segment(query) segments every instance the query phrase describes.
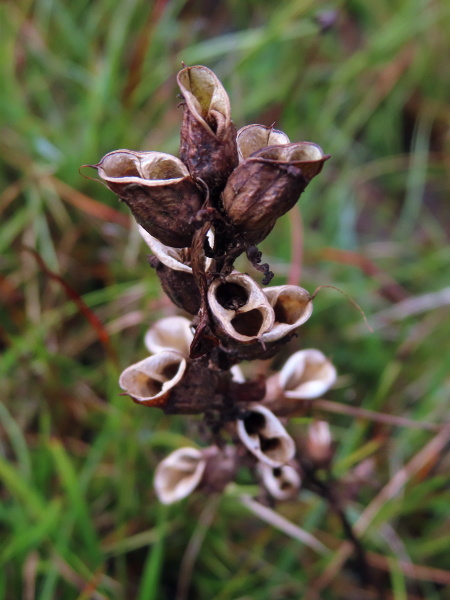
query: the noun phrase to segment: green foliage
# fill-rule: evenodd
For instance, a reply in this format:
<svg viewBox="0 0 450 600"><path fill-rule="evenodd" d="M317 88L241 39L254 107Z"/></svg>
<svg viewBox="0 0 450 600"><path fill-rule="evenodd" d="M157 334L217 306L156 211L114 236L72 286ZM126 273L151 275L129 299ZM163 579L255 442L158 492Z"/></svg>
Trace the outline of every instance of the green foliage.
<svg viewBox="0 0 450 600"><path fill-rule="evenodd" d="M229 94L236 125L275 122L292 140L313 140L333 156L302 198L303 262L292 249L301 235L291 215L282 218L261 249L280 283L287 281L293 263L302 266L301 284L312 292L319 285L334 285L356 300L373 324L374 334L367 333L360 314L344 297L332 289L322 289L315 300L313 318L301 330L291 349L318 347L334 361L341 376L329 398L349 408L349 414L331 414L312 405L307 415L329 419L336 442L335 472L349 518L355 523L380 490L416 458L418 465L383 503L375 506L371 522L361 538L391 598L450 598L448 495L449 456L445 441L435 451L428 444L441 432L420 428L421 422L443 425L449 420L448 205L450 5L445 0L237 2L21 0L0 5L0 599L175 599L177 580L188 541L202 533L188 584L193 598L221 600L309 599L325 575L324 599L372 598L352 572L352 562L335 572L332 566L344 536L339 523L321 498L304 491L298 501L281 504L275 510L316 536L331 550L325 557L250 515L239 502L239 487L210 509L215 511L208 527L201 525L212 500L200 494L168 509L157 505L151 475L162 456L196 438L196 425L186 419L168 418L120 396L117 381L120 369L146 356L141 337L149 324L169 309L146 258L146 250L113 194L78 173L81 164L96 163L105 152L122 147L177 153L181 111L174 78L182 63L205 65L215 70ZM353 417L350 409L360 407L418 422L419 429ZM305 430L304 422L295 426L300 438ZM414 574L410 562L422 567Z"/></svg>

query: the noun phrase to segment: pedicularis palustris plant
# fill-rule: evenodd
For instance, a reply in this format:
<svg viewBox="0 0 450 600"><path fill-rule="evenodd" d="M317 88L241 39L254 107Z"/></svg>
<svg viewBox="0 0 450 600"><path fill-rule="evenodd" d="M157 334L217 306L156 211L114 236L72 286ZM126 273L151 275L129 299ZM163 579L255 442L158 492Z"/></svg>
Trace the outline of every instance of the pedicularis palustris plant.
<svg viewBox="0 0 450 600"><path fill-rule="evenodd" d="M312 314L312 298L306 290L297 286L261 287L250 275L234 271L235 260L244 252L253 266L264 274L262 286L268 286L273 275L266 264L262 264L257 245L271 232L278 218L291 209L311 180L320 173L328 156L313 142L291 142L285 133L263 125L249 125L237 131L231 119L229 96L214 73L202 65L182 69L177 78L184 104L179 158L157 151L143 152L123 149L107 153L95 167L101 179L129 207L152 254L149 260L170 300L192 318L181 316L160 319L148 331L144 341L151 355L123 371L118 384L134 401L145 406L162 409L166 414L203 414L211 445L203 448L180 448L168 456L156 469L155 486L160 502L171 503L184 497L196 488L220 492L242 465L249 466L268 494L280 500L292 497L300 489L302 474L301 460L296 456L296 444L285 428L287 419L299 400L320 397L333 383L337 372L321 351L312 349L295 352L278 374L246 382L238 366L241 361L273 358ZM330 460L330 436L326 423L318 421L311 426L304 449L318 466Z"/></svg>

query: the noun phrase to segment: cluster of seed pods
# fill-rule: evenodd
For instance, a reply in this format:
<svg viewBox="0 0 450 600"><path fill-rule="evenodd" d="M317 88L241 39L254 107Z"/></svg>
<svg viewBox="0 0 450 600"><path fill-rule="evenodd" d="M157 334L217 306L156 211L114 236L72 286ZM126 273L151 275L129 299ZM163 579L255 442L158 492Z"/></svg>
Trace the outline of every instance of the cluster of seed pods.
<svg viewBox="0 0 450 600"><path fill-rule="evenodd" d="M288 415L299 401L317 398L332 386L337 374L332 364L318 349L295 351L278 374L246 382L238 365L243 361L273 358L312 315L312 297L303 287L289 285L268 286L273 275L256 247L272 230L278 218L291 209L312 178L319 174L327 157L318 145L308 142L291 143L285 133L263 125L248 125L237 132L232 121L228 95L216 75L204 66L184 67L177 79L184 101L179 158L160 152L141 152L123 149L107 153L95 167L104 183L129 207L152 254L149 260L169 298L184 314L159 320L148 331L144 341L150 355L122 371L118 385L138 404L161 409L167 414L202 414L209 431L209 446L179 448L160 463L155 473L155 488L160 501L169 505L199 488L209 491L221 491L234 477L241 465L250 467L268 494L281 501L298 493L302 475L295 442L286 429ZM318 421L310 429L308 441L318 460L325 460L330 446L329 429ZM251 275L235 271L234 263L242 253L264 275L260 286Z"/></svg>

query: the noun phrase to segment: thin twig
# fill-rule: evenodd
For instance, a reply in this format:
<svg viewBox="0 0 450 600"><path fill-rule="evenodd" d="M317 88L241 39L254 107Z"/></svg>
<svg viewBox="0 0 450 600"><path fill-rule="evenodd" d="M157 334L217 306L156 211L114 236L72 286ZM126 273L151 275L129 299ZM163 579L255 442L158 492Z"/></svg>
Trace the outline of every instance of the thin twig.
<svg viewBox="0 0 450 600"><path fill-rule="evenodd" d="M312 406L332 413L345 414L355 417L395 426L399 426L439 432L446 424L435 424L427 422L420 422L394 415L390 415L369 410L363 408L350 406L324 399L313 400Z"/></svg>
<svg viewBox="0 0 450 600"><path fill-rule="evenodd" d="M392 322L401 321L409 317L450 305L450 286L437 291L408 298L398 303L371 316L370 321L373 329L378 330L390 325ZM351 328L350 333L360 333L362 327L358 324L357 326Z"/></svg>
<svg viewBox="0 0 450 600"><path fill-rule="evenodd" d="M175 600L184 600L187 598L194 565L208 530L216 513L217 508L220 501L220 494L214 494L206 505L199 517L197 526L188 544L181 563L177 589Z"/></svg>
<svg viewBox="0 0 450 600"><path fill-rule="evenodd" d="M261 504L247 495L242 495L240 499L243 505L247 507L252 512L267 523L280 530L292 538L298 540L318 553L324 555L328 554L330 550L311 534L269 508Z"/></svg>
<svg viewBox="0 0 450 600"><path fill-rule="evenodd" d="M364 534L377 514L384 504L398 494L407 482L410 479L426 465L434 456L439 455L450 439L450 426L447 425L438 433L428 443L421 451L414 456L404 468L397 472L394 476L362 513L354 527L355 532L360 538ZM348 559L352 551L352 545L346 540L336 552L331 562L327 568L312 586L317 592L328 586L341 569L346 560Z"/></svg>

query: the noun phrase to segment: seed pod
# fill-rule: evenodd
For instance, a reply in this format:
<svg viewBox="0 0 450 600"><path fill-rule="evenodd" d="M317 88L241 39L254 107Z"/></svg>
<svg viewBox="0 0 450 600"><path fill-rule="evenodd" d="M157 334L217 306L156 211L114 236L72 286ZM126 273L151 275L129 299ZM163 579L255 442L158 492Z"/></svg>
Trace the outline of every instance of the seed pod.
<svg viewBox="0 0 450 600"><path fill-rule="evenodd" d="M235 169L229 178L222 195L223 209L235 227L245 238L249 244L255 245L265 239L272 229L277 219L293 207L311 179L321 171L324 163L328 158L319 146L308 142L301 142L278 146L271 146L255 152Z"/></svg>
<svg viewBox="0 0 450 600"><path fill-rule="evenodd" d="M203 66L195 66L182 69L176 77L186 105L184 111L181 135L180 158L188 167L193 177L202 179L212 191L223 189L228 177L238 163L236 140L236 131L231 118L230 102L227 94L220 81L211 70Z"/></svg>
<svg viewBox="0 0 450 600"><path fill-rule="evenodd" d="M136 152L128 150L118 150L105 155L96 167L99 175L113 192L128 205L136 221L148 232L167 246L179 248L190 246L195 230L194 220L204 201L204 194L196 184L183 163L178 159L168 154L157 152Z"/></svg>
<svg viewBox="0 0 450 600"><path fill-rule="evenodd" d="M206 465L206 460L200 450L189 447L176 449L158 465L155 472L154 483L156 493L160 502L164 504L171 504L184 498L191 494L199 485L203 475Z"/></svg>
<svg viewBox="0 0 450 600"><path fill-rule="evenodd" d="M272 328L275 316L272 308L263 292L256 282L248 275L235 272L223 278L216 279L210 286L208 292L208 305L213 316L217 335L226 343L230 341L235 342L248 343L253 341Z"/></svg>
<svg viewBox="0 0 450 600"><path fill-rule="evenodd" d="M332 436L328 422L322 420L318 420L309 425L308 429L308 433L306 441L306 452L309 459L319 468L323 468L329 465L332 459L333 454L332 445Z"/></svg>
<svg viewBox="0 0 450 600"><path fill-rule="evenodd" d="M291 356L280 371L278 381L283 394L286 398L299 399L310 399L319 397L331 387L335 381L337 375L336 370L332 363L327 359L323 353L315 349L306 349L295 353Z"/></svg>
<svg viewBox="0 0 450 600"><path fill-rule="evenodd" d="M147 331L145 335L144 342L146 347L150 353L155 354L165 350L173 350L178 352L185 357L189 357L190 346L193 339L193 334L190 321L184 317L180 316L172 316L160 319L153 324Z"/></svg>
<svg viewBox="0 0 450 600"><path fill-rule="evenodd" d="M180 353L170 350L166 350L132 365L123 371L119 379L119 385L132 399L138 403L153 407L164 408L170 396L172 390L181 380L186 370L187 363L185 359Z"/></svg>
<svg viewBox="0 0 450 600"><path fill-rule="evenodd" d="M281 339L295 329L308 320L312 313L313 308L311 298L308 292L299 286L285 285L266 288L262 289L274 310L275 316L275 322L271 330L263 335L263 341L269 343Z"/></svg>
<svg viewBox="0 0 450 600"><path fill-rule="evenodd" d="M192 273L172 269L161 262L155 257L150 257L149 261L151 266L155 268L162 287L164 291L173 303L180 308L193 315L197 314L201 305L201 298L199 290Z"/></svg>
<svg viewBox="0 0 450 600"><path fill-rule="evenodd" d="M257 469L264 486L271 496L279 500L286 500L296 495L300 488L301 482L301 478L297 470L292 466L287 464L275 468L264 463L259 463Z"/></svg>
<svg viewBox="0 0 450 600"><path fill-rule="evenodd" d="M288 434L279 420L272 412L262 405L256 404L250 404L247 408L247 412L245 416L237 421L237 432L241 441L251 453L255 455L259 460L273 467L279 467L285 464L292 459L295 453L295 445L293 440Z"/></svg>
<svg viewBox="0 0 450 600"><path fill-rule="evenodd" d="M174 304L191 314L196 315L200 308L201 302L201 298L199 290L194 278L191 263L191 248L175 248L164 245L139 225L138 229L141 236L154 254L150 259L151 266L155 268L163 289ZM203 256L203 263L205 271L209 269L213 259ZM212 244L214 239L214 234L211 229L207 235L210 244Z"/></svg>
<svg viewBox="0 0 450 600"><path fill-rule="evenodd" d="M255 152L268 146L279 145L285 145L290 143L288 136L283 132L267 126L256 124L251 124L240 129L237 133L236 137L239 159L242 162Z"/></svg>

